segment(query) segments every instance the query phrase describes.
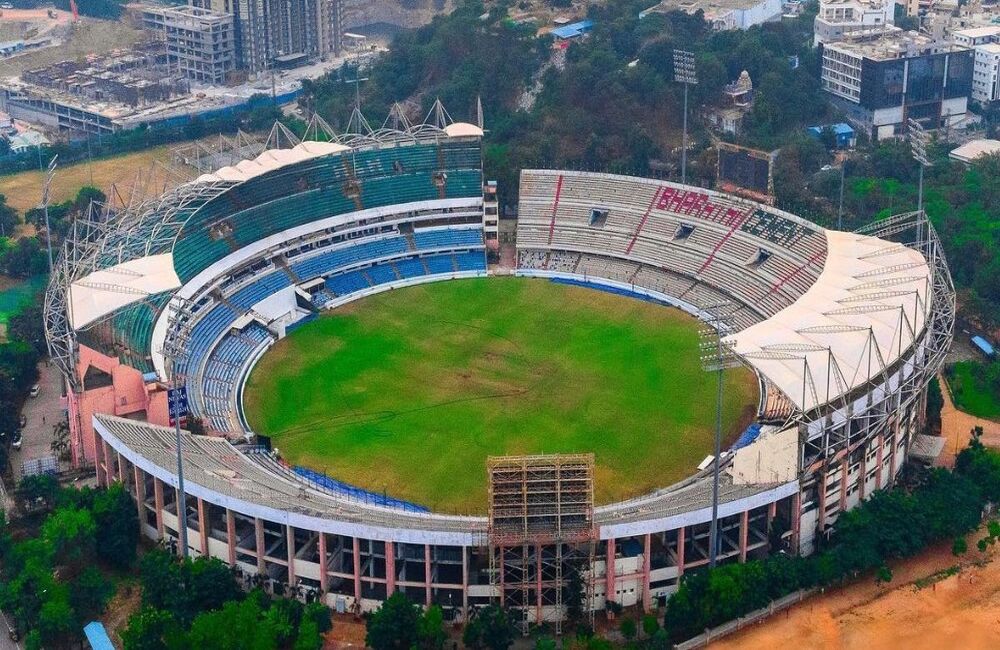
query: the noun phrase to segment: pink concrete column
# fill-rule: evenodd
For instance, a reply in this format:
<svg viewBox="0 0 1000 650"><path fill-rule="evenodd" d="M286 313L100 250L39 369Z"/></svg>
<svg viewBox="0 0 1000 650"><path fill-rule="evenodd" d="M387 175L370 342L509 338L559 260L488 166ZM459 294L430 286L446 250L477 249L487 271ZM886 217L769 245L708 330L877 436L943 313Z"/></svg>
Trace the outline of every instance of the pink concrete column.
<svg viewBox="0 0 1000 650"><path fill-rule="evenodd" d="M137 512L141 528L145 521L145 487L144 476L138 466L133 465L133 471L135 483L135 491L134 491L137 507Z"/></svg>
<svg viewBox="0 0 1000 650"><path fill-rule="evenodd" d="M866 464L868 452L868 444L866 444L863 449L860 459L859 470L858 483L859 499L864 500L865 496L866 480Z"/></svg>
<svg viewBox="0 0 1000 650"><path fill-rule="evenodd" d="M161 540L164 536L164 522L163 517L164 503L163 484L158 478L154 477L153 481L154 489L154 500L156 515L156 524L158 536Z"/></svg>
<svg viewBox="0 0 1000 650"><path fill-rule="evenodd" d="M677 556L678 579L684 574L685 557L685 527L682 526L678 531Z"/></svg>
<svg viewBox="0 0 1000 650"><path fill-rule="evenodd" d="M355 537L353 539L353 569L355 586L354 590L355 594L356 606L360 607L362 595L361 573L360 550L360 542L359 538Z"/></svg>
<svg viewBox="0 0 1000 650"><path fill-rule="evenodd" d="M286 531L287 563L288 583L290 587L294 586L296 581L295 566L296 551L295 546L295 541L294 526L290 525L285 525Z"/></svg>
<svg viewBox="0 0 1000 650"><path fill-rule="evenodd" d="M613 538L607 539L606 548L606 601L611 602L617 602L615 591L616 582L615 573L616 540Z"/></svg>
<svg viewBox="0 0 1000 650"><path fill-rule="evenodd" d="M431 547L429 544L425 544L425 605L430 608L432 597L432 590L431 586L432 576L432 556Z"/></svg>
<svg viewBox="0 0 1000 650"><path fill-rule="evenodd" d="M741 516L740 533L740 552L739 561L742 563L746 562L748 541L749 515L749 510L744 510Z"/></svg>
<svg viewBox="0 0 1000 650"><path fill-rule="evenodd" d="M797 491L793 496L792 511L792 539L793 553L798 555L800 547L801 507L801 492Z"/></svg>
<svg viewBox="0 0 1000 650"><path fill-rule="evenodd" d="M384 546L386 574L386 589L387 597L392 595L396 590L395 551L393 542L385 542Z"/></svg>
<svg viewBox="0 0 1000 650"><path fill-rule="evenodd" d="M650 583L651 565L651 534L647 533L644 537L643 581L642 590L642 596L643 610L647 612L651 610L651 587Z"/></svg>
<svg viewBox="0 0 1000 650"><path fill-rule="evenodd" d="M234 513L227 508L226 513L227 545L228 547L228 561L231 566L235 566L236 562L236 546L237 542L236 538L235 521Z"/></svg>
<svg viewBox="0 0 1000 650"><path fill-rule="evenodd" d="M207 509L202 498L198 497L197 502L201 548L201 552L203 556L207 556L209 553L208 545L209 523L207 520Z"/></svg>
<svg viewBox="0 0 1000 650"><path fill-rule="evenodd" d="M768 527L768 531L770 531L770 527L772 522L776 516L777 502L773 501L768 504L767 519Z"/></svg>
<svg viewBox="0 0 1000 650"><path fill-rule="evenodd" d="M878 446L876 456L877 471L876 472L876 481L875 485L876 489L881 489L882 485L883 467L884 443L884 433L879 433L877 440Z"/></svg>
<svg viewBox="0 0 1000 650"><path fill-rule="evenodd" d="M124 485L126 485L126 476L124 464L124 460L120 453L116 451L116 459L118 470L119 477L119 481Z"/></svg>
<svg viewBox="0 0 1000 650"><path fill-rule="evenodd" d="M848 456L845 456L841 463L841 477L839 505L839 511L843 513L846 509L847 495L847 485L849 473Z"/></svg>
<svg viewBox="0 0 1000 650"><path fill-rule="evenodd" d="M255 518L255 542L257 557L257 563L258 571L261 575L265 575L265 552L266 554L264 527L263 521L259 518Z"/></svg>
<svg viewBox="0 0 1000 650"><path fill-rule="evenodd" d="M827 472L828 468L824 465L821 469L818 479L818 527L820 532L825 531L825 518L827 483Z"/></svg>
<svg viewBox="0 0 1000 650"><path fill-rule="evenodd" d="M327 546L327 537L326 533L320 532L319 535L318 545L320 565L320 588L323 593L326 593L328 589L328 577Z"/></svg>

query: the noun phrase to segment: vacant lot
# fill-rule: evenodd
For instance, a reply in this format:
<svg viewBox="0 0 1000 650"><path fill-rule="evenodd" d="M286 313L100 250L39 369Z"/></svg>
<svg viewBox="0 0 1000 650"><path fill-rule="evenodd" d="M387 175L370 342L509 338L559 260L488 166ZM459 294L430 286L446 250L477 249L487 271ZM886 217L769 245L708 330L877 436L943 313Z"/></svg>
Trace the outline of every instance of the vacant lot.
<svg viewBox="0 0 1000 650"><path fill-rule="evenodd" d="M155 162L166 162L170 159L168 147L159 147L139 152L95 160L91 163L86 161L58 168L52 182L52 202L59 202L73 197L81 186L92 185L108 192L111 186L118 183L123 194L129 191L138 173L148 171ZM0 177L0 193L8 197L6 202L22 212L40 204L44 172L31 171ZM162 191L163 187L156 187L154 182L148 189L152 191Z"/></svg>
<svg viewBox="0 0 1000 650"><path fill-rule="evenodd" d="M60 12L56 20L49 19L44 11L17 11L5 10L0 22L7 25L2 32L12 38L23 38L26 29L37 29L40 35L53 35L61 44L10 58L0 62L0 77L15 76L26 70L47 66L60 61L81 59L89 54L99 54L133 45L141 39L142 32L123 22L107 21L84 17L74 25L69 25L68 13Z"/></svg>
<svg viewBox="0 0 1000 650"><path fill-rule="evenodd" d="M597 466L596 501L607 502L640 494L688 476L712 449L715 377L700 370L697 321L677 310L597 291L538 280L494 278L439 283L383 293L352 304L299 329L267 353L251 377L246 396L248 416L255 431L271 436L285 458L363 487L445 511L461 513L482 512L486 506L486 457L503 454L594 452ZM731 436L755 413L757 387L753 374L742 369L729 373L723 426Z"/></svg>

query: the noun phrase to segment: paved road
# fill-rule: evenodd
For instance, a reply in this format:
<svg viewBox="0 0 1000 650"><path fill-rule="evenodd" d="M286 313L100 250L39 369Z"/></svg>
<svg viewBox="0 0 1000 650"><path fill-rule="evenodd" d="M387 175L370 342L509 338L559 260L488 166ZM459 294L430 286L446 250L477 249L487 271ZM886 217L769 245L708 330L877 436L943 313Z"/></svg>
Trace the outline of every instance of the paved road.
<svg viewBox="0 0 1000 650"><path fill-rule="evenodd" d="M47 365L43 362L39 366L39 382L40 391L38 397L27 399L22 413L27 420L22 433L22 449L12 451L11 461L13 477L15 484L20 480L22 464L25 460L34 459L52 455L51 446L54 425L64 417L60 402L62 382L62 376L54 365Z"/></svg>
<svg viewBox="0 0 1000 650"><path fill-rule="evenodd" d="M7 614L0 612L0 650L21 650L21 644L18 642L11 641L8 635L9 626Z"/></svg>

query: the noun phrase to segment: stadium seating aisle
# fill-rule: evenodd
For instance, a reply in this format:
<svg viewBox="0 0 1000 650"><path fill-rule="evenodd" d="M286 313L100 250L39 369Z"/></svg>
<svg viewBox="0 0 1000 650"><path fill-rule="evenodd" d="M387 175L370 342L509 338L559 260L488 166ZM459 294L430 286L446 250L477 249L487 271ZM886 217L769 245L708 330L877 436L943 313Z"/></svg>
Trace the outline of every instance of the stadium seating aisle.
<svg viewBox="0 0 1000 650"><path fill-rule="evenodd" d="M201 382L195 386L195 402L201 405L200 415L207 418L211 427L217 431L226 432L235 430L230 418L235 411L236 396L235 392L246 370L246 365L256 352L273 337L270 332L258 323L252 323L241 331L230 331L214 348L206 361Z"/></svg>

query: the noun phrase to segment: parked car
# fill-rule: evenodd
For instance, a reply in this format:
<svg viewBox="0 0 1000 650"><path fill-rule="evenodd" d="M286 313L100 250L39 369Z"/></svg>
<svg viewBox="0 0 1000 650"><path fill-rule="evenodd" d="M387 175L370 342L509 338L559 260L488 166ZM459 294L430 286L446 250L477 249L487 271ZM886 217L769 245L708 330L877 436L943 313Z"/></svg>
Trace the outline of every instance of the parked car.
<svg viewBox="0 0 1000 650"><path fill-rule="evenodd" d="M34 384L31 388L29 393L30 397L34 398L38 397L40 391L40 387L39 384Z"/></svg>
<svg viewBox="0 0 1000 650"><path fill-rule="evenodd" d="M20 450L22 446L22 435L20 431L15 433L14 438L12 443L12 447L16 450Z"/></svg>
<svg viewBox="0 0 1000 650"><path fill-rule="evenodd" d="M26 420L26 415L22 414L21 414L19 422L19 427L23 429L26 425L27 419Z"/></svg>

